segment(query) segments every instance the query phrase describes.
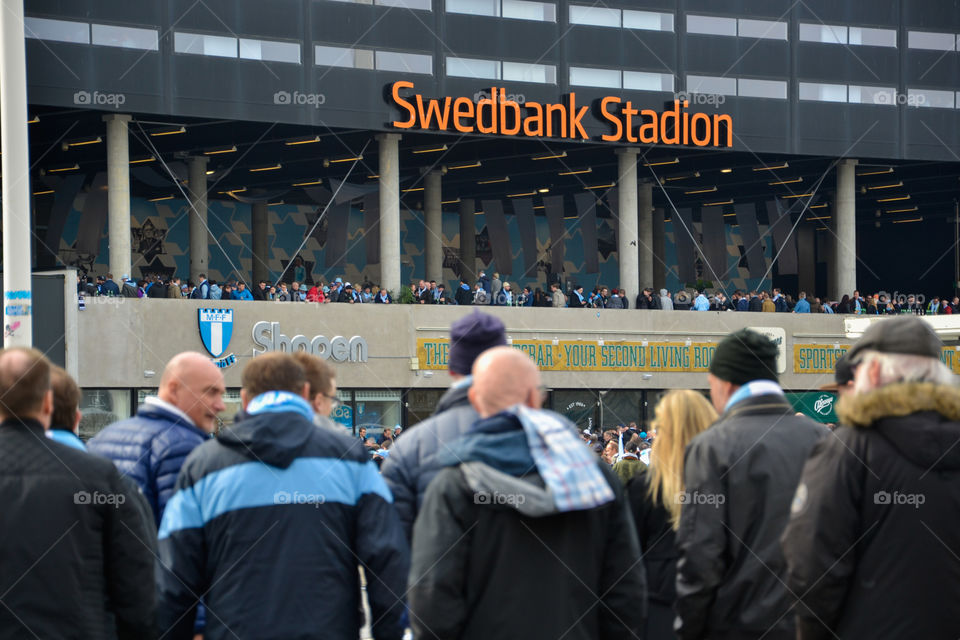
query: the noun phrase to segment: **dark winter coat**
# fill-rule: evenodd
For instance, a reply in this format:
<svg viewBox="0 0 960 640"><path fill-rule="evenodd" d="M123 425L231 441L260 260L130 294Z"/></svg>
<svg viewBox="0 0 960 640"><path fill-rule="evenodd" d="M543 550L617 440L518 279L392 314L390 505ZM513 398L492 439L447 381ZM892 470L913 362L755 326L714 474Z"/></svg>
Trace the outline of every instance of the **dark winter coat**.
<svg viewBox="0 0 960 640"><path fill-rule="evenodd" d="M790 403L780 394L766 394L746 398L725 411L713 425L693 439L685 452L684 475L686 496L677 533L677 544L680 554L677 569L677 612L681 622L676 634L682 639L717 639L764 638L768 640L794 640L795 632L790 613L792 600L783 582L786 571L779 540L788 520L790 505L806 458L817 441L828 431L808 418L796 416Z"/></svg>
<svg viewBox="0 0 960 640"><path fill-rule="evenodd" d="M817 445L806 464L782 542L788 569L787 584L802 600L797 619L800 640L816 640L828 638L886 640L917 637L926 640L955 640L960 625L960 529L957 525L960 498L960 389L924 383L899 383L841 400L836 413L844 425Z"/></svg>

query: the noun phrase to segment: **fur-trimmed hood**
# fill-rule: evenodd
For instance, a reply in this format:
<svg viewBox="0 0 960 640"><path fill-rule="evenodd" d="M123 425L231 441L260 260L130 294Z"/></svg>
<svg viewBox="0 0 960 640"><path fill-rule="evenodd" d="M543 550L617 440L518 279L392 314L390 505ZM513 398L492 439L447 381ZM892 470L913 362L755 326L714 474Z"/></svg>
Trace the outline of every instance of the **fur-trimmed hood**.
<svg viewBox="0 0 960 640"><path fill-rule="evenodd" d="M960 469L960 409L960 387L913 382L892 384L867 393L846 396L838 403L837 414L841 423L856 428L872 428L880 432L910 460L926 468Z"/></svg>

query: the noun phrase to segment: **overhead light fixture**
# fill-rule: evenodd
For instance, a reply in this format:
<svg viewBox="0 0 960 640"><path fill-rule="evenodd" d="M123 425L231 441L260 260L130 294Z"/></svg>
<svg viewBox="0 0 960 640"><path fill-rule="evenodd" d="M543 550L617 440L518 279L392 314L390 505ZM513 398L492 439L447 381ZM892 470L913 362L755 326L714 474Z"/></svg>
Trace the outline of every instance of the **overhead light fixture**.
<svg viewBox="0 0 960 640"><path fill-rule="evenodd" d="M885 198L877 199L877 202L887 202L907 200L911 199L911 195L904 195L906 196L901 196Z"/></svg>
<svg viewBox="0 0 960 640"><path fill-rule="evenodd" d="M52 190L47 190L35 192L33 192L34 197L35 196L52 194L56 192L55 191L51 189Z"/></svg>
<svg viewBox="0 0 960 640"><path fill-rule="evenodd" d="M828 207L828 203L820 203L822 204L811 205L807 208L814 209L820 208L824 208Z"/></svg>
<svg viewBox="0 0 960 640"><path fill-rule="evenodd" d="M874 190L890 188L902 187L903 185L902 181L897 181L899 182L894 183L878 185L872 185L866 186L866 190Z"/></svg>
<svg viewBox="0 0 960 640"><path fill-rule="evenodd" d="M424 187L414 187L412 188L402 189L401 192L404 193L415 192L424 191Z"/></svg>
<svg viewBox="0 0 960 640"><path fill-rule="evenodd" d="M644 166L650 167L655 166L659 166L675 164L679 164L679 158L672 158L674 159L653 162L645 163L644 162Z"/></svg>
<svg viewBox="0 0 960 640"><path fill-rule="evenodd" d="M380 177L379 174L372 174L367 176L368 179L377 179Z"/></svg>
<svg viewBox="0 0 960 640"><path fill-rule="evenodd" d="M728 174L732 172L734 170L731 168L724 168L720 170L721 173Z"/></svg>
<svg viewBox="0 0 960 640"><path fill-rule="evenodd" d="M155 130L148 132L148 135L155 137L161 136L182 134L186 131L185 127L181 126L177 126L175 127L169 127Z"/></svg>
<svg viewBox="0 0 960 640"><path fill-rule="evenodd" d="M801 198L806 197L810 197L814 195L812 192L811 193L795 194L784 195L780 196L783 199Z"/></svg>
<svg viewBox="0 0 960 640"><path fill-rule="evenodd" d="M214 148L208 150L204 150L203 153L205 155L213 155L220 154L233 153L237 151L237 148L234 144L229 146Z"/></svg>
<svg viewBox="0 0 960 640"><path fill-rule="evenodd" d="M507 198L512 198L530 196L534 196L536 195L536 191L533 191L529 192L511 194L507 194Z"/></svg>
<svg viewBox="0 0 960 640"><path fill-rule="evenodd" d="M788 162L783 162L782 164L776 165L768 165L760 167L753 167L752 170L756 172L757 171L775 170L788 168L789 166Z"/></svg>
<svg viewBox="0 0 960 640"><path fill-rule="evenodd" d="M75 163L75 164L56 167L55 168L47 169L47 173L54 173L72 171L79 169L79 165Z"/></svg>
<svg viewBox="0 0 960 640"><path fill-rule="evenodd" d="M209 175L213 175L215 172L215 170L209 169L207 170L206 170L205 174L209 176Z"/></svg>
<svg viewBox="0 0 960 640"><path fill-rule="evenodd" d="M894 170L891 166L881 170L876 170L856 173L857 178L858 177L886 174L893 173Z"/></svg>
<svg viewBox="0 0 960 640"><path fill-rule="evenodd" d="M610 183L608 184L597 185L591 186L585 186L585 189L589 190L600 189L605 189L614 187L615 185L614 183Z"/></svg>
<svg viewBox="0 0 960 640"><path fill-rule="evenodd" d="M705 193L710 193L715 192L718 190L716 186L711 186L713 187L708 188L693 190L684 192L685 195L691 195Z"/></svg>
<svg viewBox="0 0 960 640"><path fill-rule="evenodd" d="M169 195L165 196L148 199L149 202L157 202L161 201L170 200L174 198L174 196L172 195Z"/></svg>
<svg viewBox="0 0 960 640"><path fill-rule="evenodd" d="M299 186L306 186L319 185L323 183L322 179L316 179L318 180L303 182L294 183L290 186L298 187Z"/></svg>
<svg viewBox="0 0 960 640"><path fill-rule="evenodd" d="M475 161L477 162L455 165L451 165L447 166L447 170L454 170L472 168L480 167L482 165L481 161Z"/></svg>
<svg viewBox="0 0 960 640"><path fill-rule="evenodd" d="M831 216L817 216L813 217L807 217L806 220L814 221L823 220L827 220L831 219Z"/></svg>
<svg viewBox="0 0 960 640"><path fill-rule="evenodd" d="M358 155L360 156L355 156L339 158L331 159L324 159L323 164L324 167L327 167L331 164L342 163L347 162L358 161L363 160L363 155Z"/></svg>
<svg viewBox="0 0 960 640"><path fill-rule="evenodd" d="M275 202L268 202L267 205L270 206L283 205L284 203L283 199L279 201Z"/></svg>
<svg viewBox="0 0 960 640"><path fill-rule="evenodd" d="M532 208L535 209L543 209L546 207L543 205L536 205Z"/></svg>
<svg viewBox="0 0 960 640"><path fill-rule="evenodd" d="M802 177L798 177L794 179L778 181L768 182L768 185L772 186L781 185L792 184L802 182L803 178Z"/></svg>
<svg viewBox="0 0 960 640"><path fill-rule="evenodd" d="M317 134L312 136L309 136L289 139L284 142L284 146L292 146L297 145L310 144L320 142L320 138Z"/></svg>
<svg viewBox="0 0 960 640"><path fill-rule="evenodd" d="M40 121L39 116L35 115L34 115L26 122L29 124L34 124L39 122Z"/></svg>
<svg viewBox="0 0 960 640"><path fill-rule="evenodd" d="M500 183L509 182L511 177L507 176L501 178L479 181L476 183L479 185L483 185Z"/></svg>
<svg viewBox="0 0 960 640"><path fill-rule="evenodd" d="M913 212L918 210L918 206L912 206L914 207L889 210L886 210L885 213L902 213Z"/></svg>
<svg viewBox="0 0 960 640"><path fill-rule="evenodd" d="M460 202L460 198L459 197L453 200L441 201L441 204L455 204Z"/></svg>
<svg viewBox="0 0 960 640"><path fill-rule="evenodd" d="M561 153L548 155L534 156L531 157L531 160L539 160L556 159L563 158L567 157L567 151L562 151Z"/></svg>
<svg viewBox="0 0 960 640"><path fill-rule="evenodd" d="M722 215L724 216L722 217L732 217L736 216L736 213L727 213Z"/></svg>
<svg viewBox="0 0 960 640"><path fill-rule="evenodd" d="M916 218L899 220L891 221L895 224L907 223L918 222L922 221L924 219L922 217L918 217Z"/></svg>
<svg viewBox="0 0 960 640"><path fill-rule="evenodd" d="M155 160L155 156L151 155L143 158L133 159L129 161L129 164L138 164L152 162Z"/></svg>
<svg viewBox="0 0 960 640"><path fill-rule="evenodd" d="M91 136L93 137L82 138L69 141L65 141L62 145L62 149L65 151L72 147L89 145L102 143L102 138L99 136Z"/></svg>
<svg viewBox="0 0 960 640"><path fill-rule="evenodd" d="M448 147L445 143L439 146L432 146L416 148L412 148L412 153L417 154L429 153L446 151Z"/></svg>
<svg viewBox="0 0 960 640"><path fill-rule="evenodd" d="M590 167L584 169L578 170L571 170L557 173L560 176L579 175L584 174L588 174L592 172L592 168Z"/></svg>
<svg viewBox="0 0 960 640"><path fill-rule="evenodd" d="M663 182L675 181L688 179L700 177L700 172L698 171L691 174L684 174L666 177L663 178Z"/></svg>
<svg viewBox="0 0 960 640"><path fill-rule="evenodd" d="M537 192L542 194L545 193L547 193L551 190L548 188L541 188L537 190Z"/></svg>
<svg viewBox="0 0 960 640"><path fill-rule="evenodd" d="M278 170L282 168L280 163L276 163L276 164L265 166L250 168L249 171L252 172L262 172L267 171Z"/></svg>
<svg viewBox="0 0 960 640"><path fill-rule="evenodd" d="M716 202L706 203L705 203L701 206L721 206L726 205L733 204L733 198L728 200Z"/></svg>
<svg viewBox="0 0 960 640"><path fill-rule="evenodd" d="M224 194L228 195L236 193L241 193L246 191L247 189L246 187L242 187L240 188L223 191L219 191L218 194Z"/></svg>

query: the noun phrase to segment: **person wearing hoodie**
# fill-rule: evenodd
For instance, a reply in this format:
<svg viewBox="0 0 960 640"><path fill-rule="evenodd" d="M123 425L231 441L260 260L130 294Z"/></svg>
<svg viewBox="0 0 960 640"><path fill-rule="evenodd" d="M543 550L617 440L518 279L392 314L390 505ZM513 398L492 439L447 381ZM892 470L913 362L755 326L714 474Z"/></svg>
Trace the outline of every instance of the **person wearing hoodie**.
<svg viewBox="0 0 960 640"><path fill-rule="evenodd" d="M673 303L670 295L668 290L662 287L659 292L660 300L660 306L661 310L671 311L674 310Z"/></svg>
<svg viewBox="0 0 960 640"><path fill-rule="evenodd" d="M710 302L705 293L702 289L698 294L694 301L693 306L693 310L698 311L707 311L711 310L711 306Z"/></svg>
<svg viewBox="0 0 960 640"><path fill-rule="evenodd" d="M430 484L414 529L409 596L411 625L417 638L457 638L465 640L504 638L630 639L641 637L646 605L646 581L637 538L620 480L581 443L574 426L562 416L541 409L540 375L533 361L519 350L506 346L489 350L475 361L469 398L480 418L465 437L444 447L438 454L444 467Z"/></svg>
<svg viewBox="0 0 960 640"><path fill-rule="evenodd" d="M792 505L790 520L781 539L787 569L786 584L799 601L795 609L799 640L843 638L954 640L960 619L960 533L956 523L960 491L960 396L953 373L939 360L943 344L928 323L909 316L874 322L845 356L854 370L853 388L840 401L836 410L842 425L815 447L806 462Z"/></svg>
<svg viewBox="0 0 960 640"><path fill-rule="evenodd" d="M194 613L201 594L208 613L204 640L235 638L357 639L361 629L359 565L364 567L375 640L401 640L403 601L409 558L400 523L390 503L392 496L360 442L344 433L315 427L306 372L289 353L269 353L253 359L242 372L242 418L200 447L185 461L159 530L158 625L171 640L192 639Z"/></svg>
<svg viewBox="0 0 960 640"><path fill-rule="evenodd" d="M477 419L477 414L469 402L468 393L472 384L471 369L477 357L487 349L506 344L505 327L498 318L477 310L453 323L451 327L448 370L454 384L440 399L431 417L415 425L396 443L382 468L383 476L394 497L394 506L399 514L408 540L412 537L414 523L428 485L441 468L434 455L446 449L449 444L463 436Z"/></svg>
<svg viewBox="0 0 960 640"><path fill-rule="evenodd" d="M454 300L457 305L467 306L473 304L473 295L469 285L464 277L461 277L456 291L454 295Z"/></svg>

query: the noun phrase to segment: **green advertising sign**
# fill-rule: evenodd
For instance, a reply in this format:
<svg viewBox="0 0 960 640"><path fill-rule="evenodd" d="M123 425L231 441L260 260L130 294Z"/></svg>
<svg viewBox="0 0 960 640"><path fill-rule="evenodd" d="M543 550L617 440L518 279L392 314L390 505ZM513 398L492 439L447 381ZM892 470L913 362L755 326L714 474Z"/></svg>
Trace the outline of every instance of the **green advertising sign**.
<svg viewBox="0 0 960 640"><path fill-rule="evenodd" d="M835 411L837 397L835 393L821 392L808 392L786 393L787 398L796 410L821 423L836 423L837 419Z"/></svg>

